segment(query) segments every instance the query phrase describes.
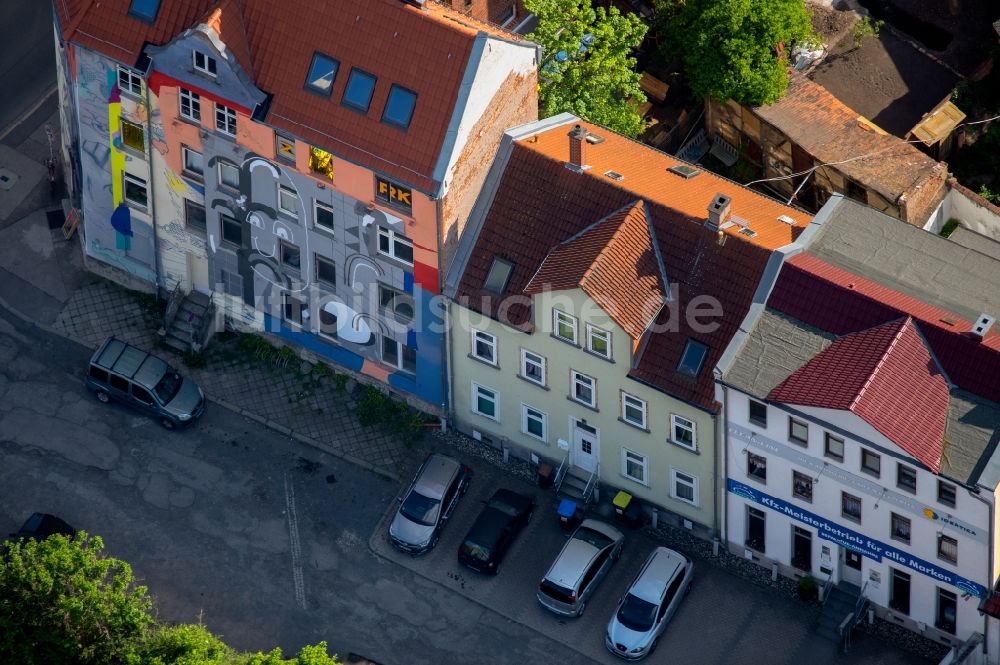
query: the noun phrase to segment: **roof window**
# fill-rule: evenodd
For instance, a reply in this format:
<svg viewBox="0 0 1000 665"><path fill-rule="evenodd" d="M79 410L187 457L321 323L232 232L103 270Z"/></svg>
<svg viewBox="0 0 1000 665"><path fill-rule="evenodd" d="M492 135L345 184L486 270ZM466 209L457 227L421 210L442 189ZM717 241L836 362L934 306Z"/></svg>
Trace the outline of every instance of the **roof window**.
<svg viewBox="0 0 1000 665"><path fill-rule="evenodd" d="M513 263L497 256L495 256L492 263L485 281L483 289L498 294L502 294L506 288L514 267Z"/></svg>
<svg viewBox="0 0 1000 665"><path fill-rule="evenodd" d="M689 179L694 177L701 173L699 169L687 164L678 164L667 169L668 171L680 176L685 179Z"/></svg>
<svg viewBox="0 0 1000 665"><path fill-rule="evenodd" d="M155 22L159 7L161 3L160 0L131 0L129 11L129 15L135 18L151 23Z"/></svg>
<svg viewBox="0 0 1000 665"><path fill-rule="evenodd" d="M309 69L305 86L306 89L329 97L339 68L339 62L332 58L321 53L316 52L313 56L312 62Z"/></svg>
<svg viewBox="0 0 1000 665"><path fill-rule="evenodd" d="M409 126L415 106L417 94L396 84L393 84L383 111L382 122L398 127L405 130Z"/></svg>
<svg viewBox="0 0 1000 665"><path fill-rule="evenodd" d="M677 368L679 372L692 376L697 376L701 369L704 360L707 353L708 347L701 343L689 338L686 345L681 359Z"/></svg>
<svg viewBox="0 0 1000 665"><path fill-rule="evenodd" d="M195 70L214 77L217 75L217 63L215 59L199 51L193 51L193 63Z"/></svg>
<svg viewBox="0 0 1000 665"><path fill-rule="evenodd" d="M610 171L605 172L604 175L615 181L619 181L623 180L624 176L620 173L613 170L608 170Z"/></svg>
<svg viewBox="0 0 1000 665"><path fill-rule="evenodd" d="M366 113L369 109L371 99L377 79L374 75L369 74L357 68L352 68L349 78L342 97L342 104L344 105Z"/></svg>

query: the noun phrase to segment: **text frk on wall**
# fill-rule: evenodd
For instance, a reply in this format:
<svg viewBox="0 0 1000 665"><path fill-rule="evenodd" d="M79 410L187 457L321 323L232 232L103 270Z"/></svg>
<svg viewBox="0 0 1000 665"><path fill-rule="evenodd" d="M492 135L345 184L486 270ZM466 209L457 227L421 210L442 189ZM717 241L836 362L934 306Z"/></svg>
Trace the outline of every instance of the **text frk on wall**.
<svg viewBox="0 0 1000 665"><path fill-rule="evenodd" d="M402 208L408 211L412 209L411 193L411 189L403 187L383 178L376 177L376 198L381 201L396 207Z"/></svg>

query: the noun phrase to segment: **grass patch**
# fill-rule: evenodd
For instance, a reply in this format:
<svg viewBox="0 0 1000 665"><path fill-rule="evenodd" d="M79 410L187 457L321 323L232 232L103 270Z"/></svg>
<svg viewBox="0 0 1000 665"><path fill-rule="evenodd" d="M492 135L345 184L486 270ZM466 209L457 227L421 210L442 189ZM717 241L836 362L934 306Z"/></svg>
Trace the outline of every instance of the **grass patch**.
<svg viewBox="0 0 1000 665"><path fill-rule="evenodd" d="M943 226L939 233L939 235L946 238L950 236L959 225L960 223L957 218L950 218Z"/></svg>
<svg viewBox="0 0 1000 665"><path fill-rule="evenodd" d="M411 409L406 402L394 400L388 395L377 388L369 385L365 387L362 395L355 408L355 412L360 424L367 427L378 425L398 436L405 436L407 445L421 438L424 432L424 422L422 414Z"/></svg>

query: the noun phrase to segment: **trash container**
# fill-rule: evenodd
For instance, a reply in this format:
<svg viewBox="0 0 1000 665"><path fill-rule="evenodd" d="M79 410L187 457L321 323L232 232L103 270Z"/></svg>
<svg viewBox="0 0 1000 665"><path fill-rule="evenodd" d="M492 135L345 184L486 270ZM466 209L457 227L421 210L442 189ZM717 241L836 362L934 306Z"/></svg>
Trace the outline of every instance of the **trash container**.
<svg viewBox="0 0 1000 665"><path fill-rule="evenodd" d="M616 520L624 521L625 517L625 512L631 503L633 498L631 494L621 489L616 495L613 500Z"/></svg>
<svg viewBox="0 0 1000 665"><path fill-rule="evenodd" d="M537 474L537 478L538 486L543 489L550 489L552 486L554 481L555 471L551 464L542 463L538 465Z"/></svg>
<svg viewBox="0 0 1000 665"><path fill-rule="evenodd" d="M571 530L576 527L579 522L582 521L582 510L580 510L576 502L570 499L562 499L557 510L559 517L560 527L565 530Z"/></svg>

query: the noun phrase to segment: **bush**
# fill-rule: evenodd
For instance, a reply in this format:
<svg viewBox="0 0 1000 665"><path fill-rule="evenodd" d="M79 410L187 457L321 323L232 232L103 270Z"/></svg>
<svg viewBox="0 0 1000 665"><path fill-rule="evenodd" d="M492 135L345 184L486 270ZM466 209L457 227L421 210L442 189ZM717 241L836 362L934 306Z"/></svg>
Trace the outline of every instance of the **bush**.
<svg viewBox="0 0 1000 665"><path fill-rule="evenodd" d="M394 434L409 437L408 442L421 437L424 431L422 415L417 412L412 411L406 402L394 400L377 388L369 385L365 387L364 392L356 407L356 415L363 426L370 426L380 424Z"/></svg>
<svg viewBox="0 0 1000 665"><path fill-rule="evenodd" d="M185 365L190 368L204 368L207 364L207 357L204 351L195 351L191 349L186 349L182 355L182 360Z"/></svg>
<svg viewBox="0 0 1000 665"><path fill-rule="evenodd" d="M797 588L797 592L800 599L808 602L815 601L818 596L818 587L815 579L810 575L806 575L798 579Z"/></svg>

